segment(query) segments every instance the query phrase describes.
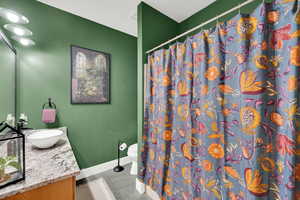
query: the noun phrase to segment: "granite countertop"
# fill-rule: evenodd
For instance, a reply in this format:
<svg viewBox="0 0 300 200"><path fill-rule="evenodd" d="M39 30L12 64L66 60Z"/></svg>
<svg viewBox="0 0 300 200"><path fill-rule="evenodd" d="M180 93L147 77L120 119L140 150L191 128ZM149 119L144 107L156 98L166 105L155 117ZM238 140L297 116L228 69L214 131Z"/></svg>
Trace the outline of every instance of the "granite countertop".
<svg viewBox="0 0 300 200"><path fill-rule="evenodd" d="M20 182L0 189L0 199L30 190L52 183L61 180L74 176L78 175L80 172L80 170L77 163L67 136L67 128L59 128L65 132L62 138L54 147L47 149L38 149L34 147L25 139L25 152L26 172L25 181ZM24 131L26 137L27 136L38 130L32 130L30 131Z"/></svg>

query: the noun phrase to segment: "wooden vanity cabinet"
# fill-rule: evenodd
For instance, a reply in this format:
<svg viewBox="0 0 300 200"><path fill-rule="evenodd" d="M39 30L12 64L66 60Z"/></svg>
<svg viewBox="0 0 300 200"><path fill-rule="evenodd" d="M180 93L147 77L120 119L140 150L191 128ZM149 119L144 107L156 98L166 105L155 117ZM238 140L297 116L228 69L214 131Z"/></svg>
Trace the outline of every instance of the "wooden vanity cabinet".
<svg viewBox="0 0 300 200"><path fill-rule="evenodd" d="M69 178L52 183L49 184L35 189L31 190L6 198L3 199L6 200L75 200L76 190L76 182L75 177L70 177L72 178Z"/></svg>

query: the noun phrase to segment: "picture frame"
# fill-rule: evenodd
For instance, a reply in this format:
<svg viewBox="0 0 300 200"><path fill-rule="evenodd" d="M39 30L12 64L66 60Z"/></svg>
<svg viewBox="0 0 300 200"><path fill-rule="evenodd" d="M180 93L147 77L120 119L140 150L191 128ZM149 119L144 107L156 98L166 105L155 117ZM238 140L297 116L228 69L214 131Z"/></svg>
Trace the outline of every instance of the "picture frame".
<svg viewBox="0 0 300 200"><path fill-rule="evenodd" d="M110 87L111 55L104 52L82 47L75 45L71 45L70 49L71 53L71 104L110 104L111 99L110 92Z"/></svg>

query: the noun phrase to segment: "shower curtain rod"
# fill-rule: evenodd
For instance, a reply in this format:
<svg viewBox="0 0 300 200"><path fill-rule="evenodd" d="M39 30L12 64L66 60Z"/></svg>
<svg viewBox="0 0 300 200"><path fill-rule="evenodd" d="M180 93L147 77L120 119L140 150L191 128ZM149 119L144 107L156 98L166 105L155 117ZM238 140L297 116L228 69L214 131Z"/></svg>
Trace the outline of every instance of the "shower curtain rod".
<svg viewBox="0 0 300 200"><path fill-rule="evenodd" d="M243 3L242 3L235 7L230 9L215 17L187 31L165 42L152 49L147 51L146 54L148 54L170 43L192 32L214 21L238 9L239 9L244 6L257 0L248 0Z"/></svg>

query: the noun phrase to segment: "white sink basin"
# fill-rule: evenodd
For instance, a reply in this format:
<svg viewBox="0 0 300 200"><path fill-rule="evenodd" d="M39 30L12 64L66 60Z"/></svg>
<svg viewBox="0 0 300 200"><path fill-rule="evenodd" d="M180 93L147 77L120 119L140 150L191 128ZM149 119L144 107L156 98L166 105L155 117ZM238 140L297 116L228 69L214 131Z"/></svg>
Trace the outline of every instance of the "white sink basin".
<svg viewBox="0 0 300 200"><path fill-rule="evenodd" d="M62 135L64 134L63 131L59 130L42 130L33 133L27 137L28 141L34 146L38 147L39 148L49 148L53 146L60 140Z"/></svg>

